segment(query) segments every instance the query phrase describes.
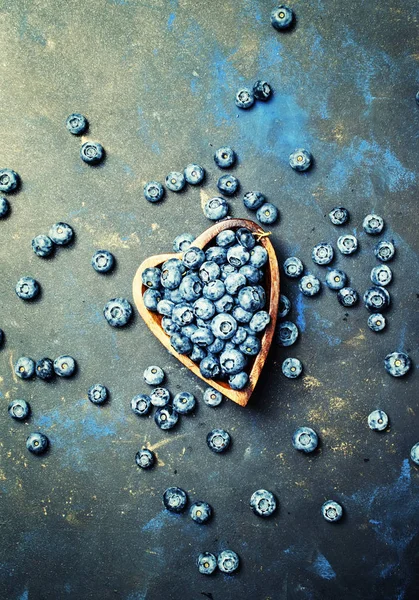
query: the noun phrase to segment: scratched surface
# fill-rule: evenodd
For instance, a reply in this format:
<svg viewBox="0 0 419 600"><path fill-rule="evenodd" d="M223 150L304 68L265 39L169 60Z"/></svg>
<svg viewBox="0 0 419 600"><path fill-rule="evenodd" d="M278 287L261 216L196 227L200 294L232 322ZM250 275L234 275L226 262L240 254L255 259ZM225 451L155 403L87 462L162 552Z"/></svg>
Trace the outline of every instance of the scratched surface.
<svg viewBox="0 0 419 600"><path fill-rule="evenodd" d="M395 381L384 372L383 359L388 352L403 348L418 363L417 272L417 205L419 109L413 99L419 87L418 6L416 0L371 2L335 0L292 1L299 20L294 31L280 35L268 23L272 3L262 0L195 2L191 0L98 0L94 2L0 0L1 143L0 164L18 170L24 182L21 191L11 197L12 215L0 223L1 321L7 340L0 354L0 512L0 597L9 600L105 599L316 600L343 599L408 600L418 597L419 471L407 460L411 446L419 440L417 374ZM201 398L204 386L171 358L136 317L128 328L115 332L100 314L105 301L116 295L131 297L131 282L138 264L149 255L169 250L174 236L186 230L197 235L208 226L200 202L214 194L218 173L211 156L222 143L234 146L240 160L234 171L245 190L260 189L280 207L281 219L271 235L280 260L297 253L315 274L325 274L310 261L313 244L339 237L325 215L335 205L347 206L352 216L346 231L358 234L360 253L336 259L361 294L368 284L375 241L362 232L361 221L368 211L378 211L386 220L386 233L397 245L387 330L378 336L366 328L367 313L361 305L346 313L327 289L316 299L303 299L294 284L283 281L283 290L293 301L291 317L300 327L300 340L290 350L275 348L251 404L245 410L228 402L214 411L203 404L172 433L159 432L152 419L137 419L128 406L132 396L145 390L141 373L151 362L165 367L171 392L187 389ZM52 383L16 381L10 367L19 355L54 357L65 352L77 357L79 372L74 379ZM147 204L142 196L142 185L192 161L202 164L209 173L204 187L170 195L159 206ZM207 499L216 515L208 526L198 527L186 515L174 516L162 510L161 493L169 485L180 485L192 499ZM108 155L103 167L89 168L78 159L80 141L65 130L64 120L73 110L85 113L91 124L88 138L102 142ZM60 219L75 227L76 242L49 261L36 258L29 241ZM226 547L238 551L242 569L235 577L198 575L194 562L200 550L218 551ZM276 93L271 102L240 114L233 103L235 88L261 77L270 81ZM261 487L275 491L281 508L273 519L259 520L247 508L251 492ZM295 453L289 439L297 425L310 425L321 434L321 450L312 458ZM21 275L35 276L42 284L42 298L31 305L16 299L13 285ZM205 434L216 425L231 431L234 442L229 454L216 456L206 448ZM300 145L312 150L316 167L306 175L297 175L286 165L289 152ZM112 276L101 277L89 266L92 253L102 247L115 253L119 265ZM31 457L24 447L28 432L40 429L51 438L51 450L44 458ZM343 504L346 516L336 527L325 522L318 513L322 503L332 497ZM12 398L26 398L34 414L26 424L12 422L5 409ZM377 435L367 429L366 417L375 407L387 410L392 424L387 432ZM133 458L142 444L155 449L160 464L151 472L139 472ZM305 375L297 381L284 380L279 367L286 356L296 356L304 362ZM98 381L110 387L112 400L101 409L87 402L86 389ZM229 202L234 216L247 216L239 196Z"/></svg>

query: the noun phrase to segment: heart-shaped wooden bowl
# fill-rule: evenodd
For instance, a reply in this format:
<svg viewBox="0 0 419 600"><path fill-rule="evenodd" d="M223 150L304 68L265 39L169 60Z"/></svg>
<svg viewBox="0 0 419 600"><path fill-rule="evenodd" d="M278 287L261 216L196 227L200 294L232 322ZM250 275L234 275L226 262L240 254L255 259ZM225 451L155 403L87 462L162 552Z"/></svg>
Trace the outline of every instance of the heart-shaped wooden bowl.
<svg viewBox="0 0 419 600"><path fill-rule="evenodd" d="M207 379L201 375L199 365L192 361L188 356L177 353L170 344L170 338L164 331L161 326L162 315L148 310L144 305L143 294L147 288L142 284L142 272L147 268L160 266L164 262L173 257L181 259L182 254L165 254L149 257L139 267L133 280L133 295L136 306L144 321L153 333L167 349L174 356L196 375L230 399L242 406L246 406L256 385L269 351L276 326L280 288L280 279L277 258L273 247L264 230L254 222L243 219L226 219L215 224L205 231L194 241L193 245L204 249L210 246L220 232L227 229L237 229L241 227L245 227L256 234L261 244L267 249L269 260L265 268L265 276L263 284L266 291L268 303L266 310L270 313L271 320L261 339L261 350L251 365L248 385L244 389L239 391L231 389L226 381Z"/></svg>

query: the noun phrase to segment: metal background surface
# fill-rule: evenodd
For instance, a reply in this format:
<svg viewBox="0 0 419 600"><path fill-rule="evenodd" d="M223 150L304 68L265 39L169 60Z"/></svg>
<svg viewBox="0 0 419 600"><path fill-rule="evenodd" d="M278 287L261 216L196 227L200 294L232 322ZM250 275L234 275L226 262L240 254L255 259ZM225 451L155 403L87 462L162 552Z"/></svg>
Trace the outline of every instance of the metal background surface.
<svg viewBox="0 0 419 600"><path fill-rule="evenodd" d="M105 599L144 600L356 599L409 600L418 594L418 470L407 460L411 446L419 440L416 369L404 380L393 379L384 372L383 358L390 350L405 349L418 362L417 339L417 202L419 109L414 98L419 85L418 8L416 0L371 2L335 0L292 1L299 22L292 32L280 34L269 25L270 2L259 0L197 2L192 0L98 0L94 2L39 0L0 1L1 142L0 163L21 173L23 188L11 197L12 215L0 223L2 327L7 339L1 352L0 597L9 600ZM285 280L283 291L294 301L291 317L300 327L300 340L290 350L274 347L260 384L246 410L229 402L214 411L200 402L198 411L170 433L159 432L152 419L138 420L128 406L132 396L145 390L141 373L151 362L165 367L171 392L187 389L201 399L204 386L171 358L138 318L120 332L107 326L101 308L111 296L130 296L135 269L146 256L170 250L174 236L186 230L197 235L208 226L200 202L214 194L219 173L212 159L215 148L230 144L240 156L235 171L243 190L260 189L281 208L281 221L271 229L279 260L296 253L312 271L324 277L324 270L310 263L311 246L324 239L335 243L341 230L331 226L326 214L335 205L345 205L352 213L348 231L359 235L360 253L335 260L361 294L367 288L375 240L362 233L362 218L372 209L385 217L387 234L397 245L387 330L378 336L366 328L367 313L362 304L346 313L328 289L315 299L301 298L296 285ZM65 352L77 357L79 372L74 379L52 383L15 381L10 365L21 355L54 357ZM171 194L158 207L144 201L142 185L192 161L200 162L209 173L204 187ZM161 493L172 484L185 488L191 499L207 499L216 515L210 525L199 527L186 515L174 516L163 511ZM88 138L102 142L108 155L102 167L90 168L78 158L80 141L65 130L65 117L74 110L84 113L91 123ZM76 242L47 261L34 256L29 241L59 219L69 222L76 230ZM236 577L198 575L194 559L201 550L215 551L228 547L238 551L243 565ZM234 106L234 90L263 76L276 91L272 101L244 113ZM251 493L261 486L276 492L281 507L273 519L258 520L247 507ZM322 447L315 457L294 452L289 439L298 425L310 425L320 433ZM13 288L20 275L36 276L42 286L42 299L32 304L17 300ZM216 425L228 429L234 440L231 451L218 457L206 448L205 434ZM287 164L289 152L300 145L311 149L316 165L310 173L298 176ZM94 273L89 260L98 247L113 251L119 263L114 274L106 277ZM40 429L51 438L51 451L44 458L31 457L24 447L28 432ZM13 423L7 414L7 403L18 396L30 401L34 413L28 424ZM150 472L140 472L133 461L137 449L146 443L157 450L159 466ZM325 522L318 511L328 497L342 502L346 516L336 527ZM365 416L378 406L389 413L392 427L382 435L369 431ZM113 398L101 409L88 402L85 391L96 381L108 385ZM306 372L298 381L286 381L279 368L287 355L301 358ZM248 216L239 195L230 201L233 216Z"/></svg>

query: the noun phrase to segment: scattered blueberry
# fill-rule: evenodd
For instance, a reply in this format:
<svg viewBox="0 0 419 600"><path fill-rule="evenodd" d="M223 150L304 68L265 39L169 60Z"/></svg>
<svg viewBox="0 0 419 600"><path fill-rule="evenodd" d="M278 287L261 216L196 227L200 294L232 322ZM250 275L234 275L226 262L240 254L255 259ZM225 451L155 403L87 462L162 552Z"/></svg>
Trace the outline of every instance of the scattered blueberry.
<svg viewBox="0 0 419 600"><path fill-rule="evenodd" d="M77 366L75 359L68 355L64 355L55 359L53 365L54 371L58 376L63 377L69 377L73 375L76 370Z"/></svg>
<svg viewBox="0 0 419 600"><path fill-rule="evenodd" d="M103 160L104 156L104 148L100 143L96 142L89 141L82 144L80 151L80 156L83 161L88 164L97 164Z"/></svg>
<svg viewBox="0 0 419 600"><path fill-rule="evenodd" d="M166 489L163 495L163 503L166 509L172 512L178 513L183 512L187 505L188 499L186 492L182 489L178 487L171 487Z"/></svg>
<svg viewBox="0 0 419 600"><path fill-rule="evenodd" d="M319 279L313 275L309 273L301 278L299 284L299 288L302 293L306 296L313 296L319 293L321 288L321 283Z"/></svg>
<svg viewBox="0 0 419 600"><path fill-rule="evenodd" d="M387 355L384 362L386 371L391 375L395 377L399 377L404 376L408 372L411 367L411 359L406 353L402 352L394 352Z"/></svg>
<svg viewBox="0 0 419 600"><path fill-rule="evenodd" d="M201 501L197 501L191 505L189 513L192 520L199 524L204 524L209 521L212 515L212 509L210 505L206 502Z"/></svg>
<svg viewBox="0 0 419 600"><path fill-rule="evenodd" d="M342 207L335 207L335 208L331 210L329 214L329 218L332 224L340 226L341 225L343 225L347 223L349 219L349 213L347 209Z"/></svg>
<svg viewBox="0 0 419 600"><path fill-rule="evenodd" d="M236 155L233 149L229 147L221 147L215 152L214 159L217 166L221 168L228 168L234 164L236 160Z"/></svg>
<svg viewBox="0 0 419 600"><path fill-rule="evenodd" d="M316 432L312 429L308 427L299 427L295 432L293 436L292 441L293 447L297 450L302 451L306 453L311 453L317 448L318 444L318 436Z"/></svg>
<svg viewBox="0 0 419 600"><path fill-rule="evenodd" d="M291 303L287 296L283 295L285 294L280 294L280 296L278 304L278 317L280 318L284 318L290 312L291 308Z"/></svg>
<svg viewBox="0 0 419 600"><path fill-rule="evenodd" d="M87 118L78 113L73 113L67 117L66 122L66 127L69 132L74 135L79 135L83 133L87 130L88 124Z"/></svg>
<svg viewBox="0 0 419 600"><path fill-rule="evenodd" d="M8 412L11 417L17 420L23 420L29 417L30 411L30 405L24 400L12 400L8 406Z"/></svg>
<svg viewBox="0 0 419 600"><path fill-rule="evenodd" d="M266 101L271 97L272 93L272 88L268 82L261 80L259 80L254 83L253 88L253 92L254 96L257 100Z"/></svg>
<svg viewBox="0 0 419 600"><path fill-rule="evenodd" d="M18 297L24 300L31 300L38 296L40 289L39 283L34 279L30 277L22 277L17 283L15 289L16 293Z"/></svg>
<svg viewBox="0 0 419 600"><path fill-rule="evenodd" d="M213 452L217 453L221 453L228 449L229 445L230 447L231 439L230 434L226 431L222 429L214 429L208 433L207 438L207 445Z"/></svg>
<svg viewBox="0 0 419 600"><path fill-rule="evenodd" d="M285 5L280 5L271 12L271 23L274 28L278 30L286 29L290 27L292 23L294 18L294 14L291 8Z"/></svg>
<svg viewBox="0 0 419 600"><path fill-rule="evenodd" d="M103 310L103 313L108 323L113 327L122 327L126 325L131 318L133 312L132 307L130 303L127 299L123 298L113 298L107 302ZM147 290L150 292L154 292L156 290ZM143 297L144 299L145 293Z"/></svg>
<svg viewBox="0 0 419 600"><path fill-rule="evenodd" d="M173 402L173 407L179 414L186 415L191 413L194 409L196 404L196 400L192 393L186 392L180 392L174 397Z"/></svg>
<svg viewBox="0 0 419 600"><path fill-rule="evenodd" d="M326 284L330 289L335 290L340 290L346 285L347 281L347 275L343 271L336 269L331 269L326 276Z"/></svg>
<svg viewBox="0 0 419 600"><path fill-rule="evenodd" d="M277 507L276 499L273 493L269 491L263 489L259 489L253 493L250 499L250 506L253 512L257 515L263 517L268 517L272 515L275 511Z"/></svg>
<svg viewBox="0 0 419 600"><path fill-rule="evenodd" d="M8 201L5 197L0 197L0 219L6 217L8 214L10 210L10 205Z"/></svg>
<svg viewBox="0 0 419 600"><path fill-rule="evenodd" d="M18 174L14 171L6 168L7 169L0 169L0 192L12 192L17 188L20 183L20 178Z"/></svg>
<svg viewBox="0 0 419 600"><path fill-rule="evenodd" d="M150 410L151 406L151 397L145 394L140 394L133 397L131 401L131 410L138 415L143 416L148 414Z"/></svg>
<svg viewBox="0 0 419 600"><path fill-rule="evenodd" d="M413 462L418 465L419 465L419 442L418 442L411 448L410 457Z"/></svg>
<svg viewBox="0 0 419 600"><path fill-rule="evenodd" d="M336 522L340 520L342 516L343 512L342 506L335 501L329 500L324 503L321 510L323 515L324 519L330 522Z"/></svg>
<svg viewBox="0 0 419 600"><path fill-rule="evenodd" d="M378 286L386 286L391 282L392 278L392 272L390 268L386 265L378 265L372 269L370 277L372 282L373 283Z"/></svg>
<svg viewBox="0 0 419 600"><path fill-rule="evenodd" d="M226 574L231 574L237 570L239 566L239 557L234 551L230 550L224 550L218 555L217 564L220 571Z"/></svg>
<svg viewBox="0 0 419 600"><path fill-rule="evenodd" d="M283 361L282 368L282 373L288 378L293 379L298 377L301 375L303 367L301 361L295 358L288 358Z"/></svg>
<svg viewBox="0 0 419 600"><path fill-rule="evenodd" d="M144 196L146 200L152 203L158 202L163 198L164 194L164 189L161 183L154 181L145 184L144 189Z"/></svg>
<svg viewBox="0 0 419 600"><path fill-rule="evenodd" d="M201 183L204 179L205 173L204 169L200 166L196 164L188 164L184 171L184 176L187 182L192 185L197 185Z"/></svg>
<svg viewBox="0 0 419 600"><path fill-rule="evenodd" d="M195 236L189 233L185 233L178 235L175 239L173 243L173 248L174 252L181 253L185 252L191 245L195 241Z"/></svg>
<svg viewBox="0 0 419 600"><path fill-rule="evenodd" d="M169 404L171 397L170 391L163 387L154 388L150 394L151 403L155 406L158 407L163 407Z"/></svg>
<svg viewBox="0 0 419 600"><path fill-rule="evenodd" d="M218 391L211 387L207 387L205 391L203 397L203 399L206 405L213 407L219 406L221 403L223 399L223 395Z"/></svg>
<svg viewBox="0 0 419 600"><path fill-rule="evenodd" d="M319 265L324 265L328 264L333 261L334 253L333 248L330 243L323 242L318 244L313 248L312 253L312 261Z"/></svg>
<svg viewBox="0 0 419 600"><path fill-rule="evenodd" d="M168 430L172 428L177 424L179 416L176 410L169 406L165 406L167 407L158 408L155 414L154 419L159 428L163 430Z"/></svg>
<svg viewBox="0 0 419 600"><path fill-rule="evenodd" d="M63 222L59 222L51 226L48 234L52 241L57 245L61 246L69 244L73 238L74 232L72 228L69 224Z"/></svg>
<svg viewBox="0 0 419 600"><path fill-rule="evenodd" d="M235 194L239 186L239 182L237 178L229 174L227 174L222 176L218 179L217 186L221 193L230 196Z"/></svg>
<svg viewBox="0 0 419 600"><path fill-rule="evenodd" d="M374 312L380 311L385 309L389 307L390 303L390 295L387 290L383 287L375 286L377 287L372 287L366 290L363 298L366 308Z"/></svg>
<svg viewBox="0 0 419 600"><path fill-rule="evenodd" d="M203 552L198 555L197 562L199 573L206 575L211 575L215 570L217 566L217 560L213 553L207 552Z"/></svg>
<svg viewBox="0 0 419 600"><path fill-rule="evenodd" d="M180 172L170 172L166 177L165 182L168 189L174 192L179 192L185 187L186 181L184 174Z"/></svg>
<svg viewBox="0 0 419 600"><path fill-rule="evenodd" d="M94 270L100 273L106 273L112 270L115 264L115 260L113 254L106 250L97 250L91 260L91 264Z"/></svg>
<svg viewBox="0 0 419 600"><path fill-rule="evenodd" d="M380 261L384 262L388 262L393 258L395 253L395 249L394 245L391 241L387 241L383 240L378 243L374 250L375 255Z"/></svg>
<svg viewBox="0 0 419 600"><path fill-rule="evenodd" d="M35 373L35 363L32 358L26 357L19 357L15 364L14 371L17 376L22 379L29 379L33 377Z"/></svg>
<svg viewBox="0 0 419 600"><path fill-rule="evenodd" d="M292 169L301 172L305 171L309 169L312 163L313 158L310 152L304 149L297 149L290 155L289 159L289 163Z"/></svg>
<svg viewBox="0 0 419 600"><path fill-rule="evenodd" d="M253 106L255 99L253 91L248 88L240 88L237 92L235 98L235 102L236 106L242 109L247 109Z"/></svg>
<svg viewBox="0 0 419 600"><path fill-rule="evenodd" d="M246 193L243 198L243 202L245 207L250 210L255 211L259 208L266 202L266 198L261 192L257 191L252 191Z"/></svg>
<svg viewBox="0 0 419 600"><path fill-rule="evenodd" d="M349 287L342 287L338 292L337 296L339 301L343 306L348 307L353 307L358 301L358 293L353 288Z"/></svg>
<svg viewBox="0 0 419 600"><path fill-rule="evenodd" d="M31 241L32 249L37 256L44 257L51 255L54 249L54 246L51 238L42 234L37 236Z"/></svg>
<svg viewBox="0 0 419 600"><path fill-rule="evenodd" d="M345 255L351 255L357 250L358 244L356 237L350 234L346 234L339 237L337 241L337 246L340 252Z"/></svg>
<svg viewBox="0 0 419 600"><path fill-rule="evenodd" d="M277 341L281 346L286 347L293 345L296 341L298 337L299 332L297 326L293 322L285 321L278 324L276 338L277 336Z"/></svg>
<svg viewBox="0 0 419 600"><path fill-rule="evenodd" d="M164 371L160 367L152 365L145 369L143 376L144 380L148 385L157 386L163 382L164 378Z"/></svg>
<svg viewBox="0 0 419 600"><path fill-rule="evenodd" d="M298 278L302 273L304 268L303 264L299 258L295 257L290 257L286 259L283 265L285 275L291 278Z"/></svg>
<svg viewBox="0 0 419 600"><path fill-rule="evenodd" d="M384 411L380 410L375 410L369 414L368 419L368 425L371 430L382 431L386 429L389 421L388 416Z"/></svg>
<svg viewBox="0 0 419 600"><path fill-rule="evenodd" d="M54 376L54 372L53 361L49 358L46 357L41 359L36 362L35 371L37 377L43 380L50 380Z"/></svg>
<svg viewBox="0 0 419 600"><path fill-rule="evenodd" d="M28 437L26 441L26 446L29 451L34 454L39 455L46 451L49 445L49 441L46 435L41 433L37 432L35 433L31 433Z"/></svg>
<svg viewBox="0 0 419 600"><path fill-rule="evenodd" d="M372 331L377 332L381 331L385 328L386 324L386 320L384 316L382 314L378 313L374 313L369 316L367 322L368 326Z"/></svg>
<svg viewBox="0 0 419 600"><path fill-rule="evenodd" d="M263 225L267 225L272 224L276 222L279 216L279 212L276 206L269 202L264 204L257 210L256 215L257 220Z"/></svg>
<svg viewBox="0 0 419 600"><path fill-rule="evenodd" d="M382 232L384 225L384 221L380 216L373 214L369 214L364 218L363 225L364 230L367 234L376 235Z"/></svg>
<svg viewBox="0 0 419 600"><path fill-rule="evenodd" d="M150 450L146 448L142 448L141 450L137 452L135 457L135 461L138 467L142 469L150 469L155 463L155 454Z"/></svg>
<svg viewBox="0 0 419 600"><path fill-rule="evenodd" d="M216 221L222 219L226 217L228 213L228 205L225 199L220 197L215 197L208 200L204 206L203 210L204 214L208 219Z"/></svg>
<svg viewBox="0 0 419 600"><path fill-rule="evenodd" d="M108 398L109 394L108 390L104 385L100 384L95 384L89 388L88 393L88 397L89 401L95 404L99 405L105 403Z"/></svg>

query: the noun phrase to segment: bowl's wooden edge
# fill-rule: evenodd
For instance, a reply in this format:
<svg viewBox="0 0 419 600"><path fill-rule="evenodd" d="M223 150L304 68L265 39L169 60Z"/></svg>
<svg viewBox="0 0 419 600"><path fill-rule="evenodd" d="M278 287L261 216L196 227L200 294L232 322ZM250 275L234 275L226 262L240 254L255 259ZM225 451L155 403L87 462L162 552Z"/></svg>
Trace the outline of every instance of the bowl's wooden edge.
<svg viewBox="0 0 419 600"><path fill-rule="evenodd" d="M182 254L170 253L152 256L143 261L137 270L133 282L133 296L135 304L141 316L149 328L170 353L202 380L219 391L225 396L241 406L246 406L257 383L267 357L275 331L280 288L280 279L277 259L275 251L268 237L264 237L259 240L267 250L269 258L270 287L269 310L271 320L262 337L262 344L261 351L257 356L249 376L249 382L245 390L237 391L230 388L227 384L223 385L214 380L203 377L199 370L199 366L186 356L176 352L170 344L170 339L160 326L155 321L150 312L145 306L143 300L143 294L142 273L145 268L156 266L171 258L181 258ZM217 223L206 230L194 240L194 245L205 247L219 232L230 228L245 227L254 232L264 233L263 229L252 221L244 219L227 219Z"/></svg>

